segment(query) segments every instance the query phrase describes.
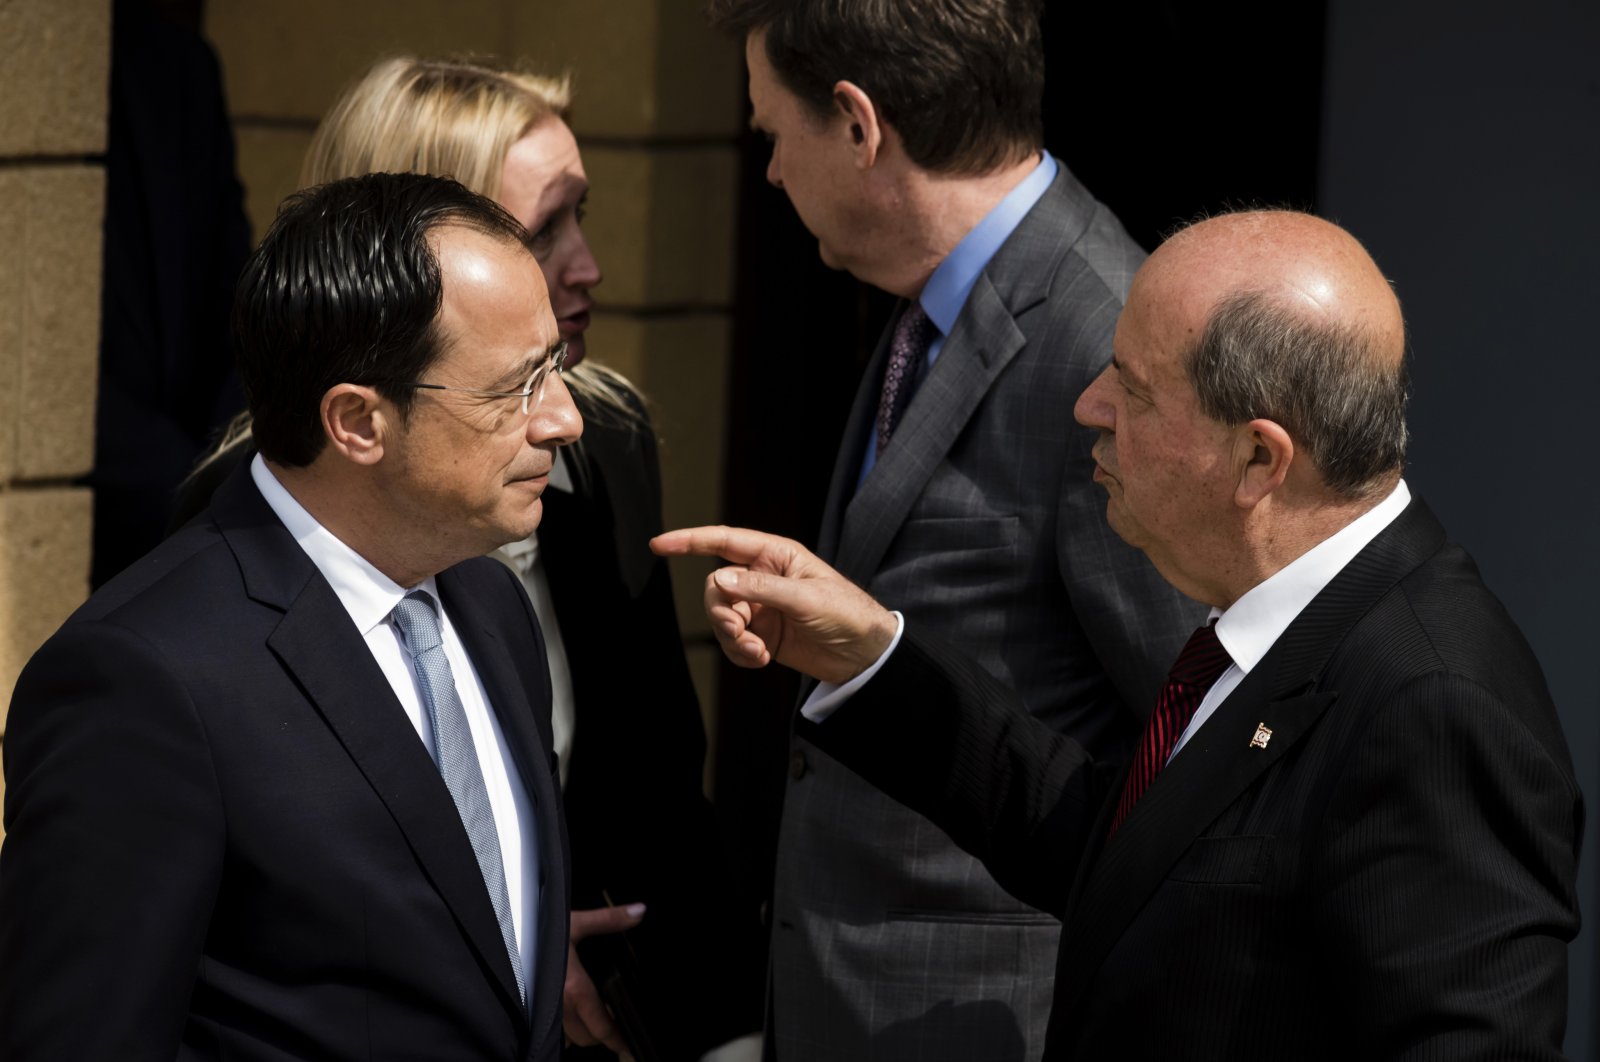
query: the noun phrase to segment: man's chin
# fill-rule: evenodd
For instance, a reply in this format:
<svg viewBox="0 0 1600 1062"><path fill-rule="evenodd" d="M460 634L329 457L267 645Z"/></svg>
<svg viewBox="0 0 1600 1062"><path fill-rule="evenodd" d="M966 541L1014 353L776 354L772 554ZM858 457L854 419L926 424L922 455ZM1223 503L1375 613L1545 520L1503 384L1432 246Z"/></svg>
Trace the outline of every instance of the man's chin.
<svg viewBox="0 0 1600 1062"><path fill-rule="evenodd" d="M1126 519L1115 495L1108 497L1105 515L1106 523L1125 543L1137 549L1144 549L1139 535L1137 524Z"/></svg>
<svg viewBox="0 0 1600 1062"><path fill-rule="evenodd" d="M500 529L499 534L505 536L502 545L525 540L535 533L542 519L543 510L541 498L535 498L530 506L520 510L515 517L506 521Z"/></svg>

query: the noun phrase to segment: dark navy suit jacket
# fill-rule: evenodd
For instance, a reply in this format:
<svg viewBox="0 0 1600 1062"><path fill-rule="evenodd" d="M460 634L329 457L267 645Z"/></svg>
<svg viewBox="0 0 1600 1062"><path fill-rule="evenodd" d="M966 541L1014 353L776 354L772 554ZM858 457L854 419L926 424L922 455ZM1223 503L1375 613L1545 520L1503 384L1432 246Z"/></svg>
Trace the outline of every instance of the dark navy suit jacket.
<svg viewBox="0 0 1600 1062"><path fill-rule="evenodd" d="M335 593L266 505L242 465L221 489L209 511L95 594L33 658L16 686L6 738L5 842L0 859L0 1058L24 1060L325 1059L555 1060L560 1052L568 893L566 843L550 750L549 684L537 622L513 574L492 559L472 560L438 574L440 596L482 680L532 804L542 871L538 964L529 1008L520 1004L509 960L465 830L434 764Z"/></svg>

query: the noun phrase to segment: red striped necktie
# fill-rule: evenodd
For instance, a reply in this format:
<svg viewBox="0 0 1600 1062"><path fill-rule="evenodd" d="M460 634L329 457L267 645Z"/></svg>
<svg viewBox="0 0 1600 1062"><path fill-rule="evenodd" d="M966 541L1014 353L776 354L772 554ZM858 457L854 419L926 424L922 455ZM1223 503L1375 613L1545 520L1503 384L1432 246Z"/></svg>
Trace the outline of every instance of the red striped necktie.
<svg viewBox="0 0 1600 1062"><path fill-rule="evenodd" d="M1193 633L1170 670L1168 680L1157 700L1155 708L1142 734L1108 834L1113 836L1164 766L1207 692L1233 661L1216 636L1214 623L1208 623Z"/></svg>

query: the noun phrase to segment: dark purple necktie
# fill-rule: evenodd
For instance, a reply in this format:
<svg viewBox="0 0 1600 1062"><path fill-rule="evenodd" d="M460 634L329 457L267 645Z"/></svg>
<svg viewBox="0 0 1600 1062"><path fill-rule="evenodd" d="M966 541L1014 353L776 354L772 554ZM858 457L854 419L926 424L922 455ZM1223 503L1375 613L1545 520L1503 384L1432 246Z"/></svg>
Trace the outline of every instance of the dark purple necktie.
<svg viewBox="0 0 1600 1062"><path fill-rule="evenodd" d="M928 350L939 329L928 317L919 304L913 302L902 314L894 327L876 422L878 455L883 453L916 387L921 371L925 366Z"/></svg>
<svg viewBox="0 0 1600 1062"><path fill-rule="evenodd" d="M1233 661L1216 636L1214 623L1209 623L1193 633L1172 667L1166 684L1159 696L1154 710L1142 734L1108 834L1113 836L1166 763L1178 741L1208 691Z"/></svg>

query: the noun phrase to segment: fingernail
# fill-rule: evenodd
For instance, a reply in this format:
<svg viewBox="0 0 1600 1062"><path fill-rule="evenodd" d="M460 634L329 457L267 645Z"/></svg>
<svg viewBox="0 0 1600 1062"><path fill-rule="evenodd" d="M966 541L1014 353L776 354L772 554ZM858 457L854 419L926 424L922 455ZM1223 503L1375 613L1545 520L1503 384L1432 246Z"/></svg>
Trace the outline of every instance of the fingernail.
<svg viewBox="0 0 1600 1062"><path fill-rule="evenodd" d="M643 916L646 910L646 905L642 903L635 903L627 906L626 910L629 916L637 918Z"/></svg>
<svg viewBox="0 0 1600 1062"><path fill-rule="evenodd" d="M738 586L738 575L737 571L730 569L720 569L715 574L715 578L718 585L724 588L734 588Z"/></svg>

